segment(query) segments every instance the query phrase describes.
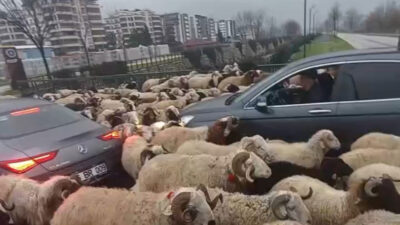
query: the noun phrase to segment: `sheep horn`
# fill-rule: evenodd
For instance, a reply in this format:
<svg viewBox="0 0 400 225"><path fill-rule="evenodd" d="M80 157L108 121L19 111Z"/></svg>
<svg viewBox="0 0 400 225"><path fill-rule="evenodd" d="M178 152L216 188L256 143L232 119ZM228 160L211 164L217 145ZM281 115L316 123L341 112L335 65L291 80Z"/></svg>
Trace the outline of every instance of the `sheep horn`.
<svg viewBox="0 0 400 225"><path fill-rule="evenodd" d="M250 165L246 170L246 179L248 182L253 183L254 181L255 180L251 178L253 177L251 176L255 169L254 165Z"/></svg>
<svg viewBox="0 0 400 225"><path fill-rule="evenodd" d="M309 186L309 191L307 195L303 196L300 197L304 200L310 199L312 197L313 193L313 189L310 187Z"/></svg>
<svg viewBox="0 0 400 225"><path fill-rule="evenodd" d="M63 190L61 194L61 198L64 200L70 195L70 191L66 190Z"/></svg>
<svg viewBox="0 0 400 225"><path fill-rule="evenodd" d="M173 200L171 204L171 209L173 218L179 223L177 224L185 224L190 223L195 219L195 215L194 218L189 214L191 216L187 217L187 215L189 212L187 208L187 206L189 202L191 197L191 193L189 192L183 192L179 194L178 194Z"/></svg>
<svg viewBox="0 0 400 225"><path fill-rule="evenodd" d="M201 190L204 194L207 202L211 209L213 210L216 206L218 202L219 199L222 203L223 201L223 197L221 193L219 194L211 201L208 191L204 184L200 184L197 188L197 190Z"/></svg>
<svg viewBox="0 0 400 225"><path fill-rule="evenodd" d="M15 208L15 204L13 203L12 202L11 206L7 204L4 200L0 199L0 205L7 211L11 211Z"/></svg>
<svg viewBox="0 0 400 225"><path fill-rule="evenodd" d="M286 212L285 214L281 211L281 207L285 205L290 199L290 196L286 194L285 194L277 196L272 202L271 205L272 211L274 215L274 216L280 220L287 220L289 217Z"/></svg>
<svg viewBox="0 0 400 225"><path fill-rule="evenodd" d="M153 152L149 150L146 150L142 151L140 155L141 164L142 166L147 162L145 161L150 160L156 156L157 155Z"/></svg>
<svg viewBox="0 0 400 225"><path fill-rule="evenodd" d="M368 196L373 197L377 197L378 195L378 194L373 192L373 189L376 187L381 184L381 180L376 178L371 178L365 183L364 190L365 192Z"/></svg>
<svg viewBox="0 0 400 225"><path fill-rule="evenodd" d="M237 154L236 155L232 161L232 169L235 175L242 177L245 177L245 171L244 171L242 166L246 160L248 160L250 157L250 153L248 152L241 152Z"/></svg>

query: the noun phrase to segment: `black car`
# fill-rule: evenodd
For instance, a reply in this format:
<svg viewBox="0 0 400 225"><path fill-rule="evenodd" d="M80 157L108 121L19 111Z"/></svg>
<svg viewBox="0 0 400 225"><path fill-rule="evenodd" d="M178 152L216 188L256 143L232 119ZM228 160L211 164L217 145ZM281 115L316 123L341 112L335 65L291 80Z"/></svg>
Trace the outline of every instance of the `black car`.
<svg viewBox="0 0 400 225"><path fill-rule="evenodd" d="M271 139L282 139L288 141L304 141L317 131L321 129L331 129L342 142L343 150L347 151L351 143L361 136L370 132L382 132L400 135L400 52L392 50L356 50L352 51L327 54L309 58L289 64L264 80L256 84L244 92L226 96L197 104L183 111L182 117L189 127L208 125L217 119L228 115L232 115L240 118L240 130L243 137L258 134ZM334 76L329 71L336 70Z"/></svg>

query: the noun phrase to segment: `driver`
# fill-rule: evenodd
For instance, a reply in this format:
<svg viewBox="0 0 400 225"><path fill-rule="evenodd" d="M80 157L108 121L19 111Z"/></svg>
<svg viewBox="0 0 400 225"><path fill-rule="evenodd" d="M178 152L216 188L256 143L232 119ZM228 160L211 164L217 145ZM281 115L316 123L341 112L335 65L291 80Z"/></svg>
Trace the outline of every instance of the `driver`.
<svg viewBox="0 0 400 225"><path fill-rule="evenodd" d="M287 88L293 88L300 89L303 91L298 94L296 102L298 104L315 103L320 102L324 102L327 100L317 79L317 74L316 70L312 69L314 70L308 70L301 73L289 79L289 87Z"/></svg>

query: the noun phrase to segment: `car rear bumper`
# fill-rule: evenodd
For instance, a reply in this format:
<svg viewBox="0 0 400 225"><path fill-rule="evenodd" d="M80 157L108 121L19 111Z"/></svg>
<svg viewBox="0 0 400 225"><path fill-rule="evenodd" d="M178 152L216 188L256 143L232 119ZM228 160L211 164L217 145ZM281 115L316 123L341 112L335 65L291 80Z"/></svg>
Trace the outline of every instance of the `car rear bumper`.
<svg viewBox="0 0 400 225"><path fill-rule="evenodd" d="M42 181L48 180L50 177L58 175L68 176L76 174L91 168L102 163L106 163L107 167L107 173L98 177L94 177L90 180L84 183L90 184L90 185L99 183L105 179L111 176L115 176L123 171L121 163L122 149L122 145L118 144L117 146L102 154L96 156L89 159L69 166L61 169L60 170L50 171L41 175L32 177L31 178L35 180Z"/></svg>

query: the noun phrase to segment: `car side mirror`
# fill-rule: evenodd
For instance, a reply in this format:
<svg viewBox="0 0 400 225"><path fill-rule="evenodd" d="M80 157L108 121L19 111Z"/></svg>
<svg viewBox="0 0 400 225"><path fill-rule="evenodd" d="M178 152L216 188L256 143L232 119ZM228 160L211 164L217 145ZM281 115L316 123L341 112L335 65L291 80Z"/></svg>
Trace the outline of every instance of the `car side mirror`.
<svg viewBox="0 0 400 225"><path fill-rule="evenodd" d="M268 108L267 100L266 97L261 96L257 98L256 107L257 110L264 111Z"/></svg>

